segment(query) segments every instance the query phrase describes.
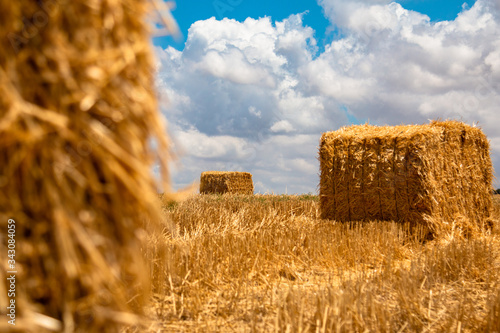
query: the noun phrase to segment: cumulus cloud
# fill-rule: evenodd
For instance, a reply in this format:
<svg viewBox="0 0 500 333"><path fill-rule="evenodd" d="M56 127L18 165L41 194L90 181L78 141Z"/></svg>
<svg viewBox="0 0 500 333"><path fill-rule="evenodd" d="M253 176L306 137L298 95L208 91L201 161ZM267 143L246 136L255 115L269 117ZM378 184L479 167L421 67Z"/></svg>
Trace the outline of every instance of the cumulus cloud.
<svg viewBox="0 0 500 333"><path fill-rule="evenodd" d="M185 131L180 130L173 133L179 149L182 152L189 153L190 156L203 159L236 160L246 159L250 156L251 152L248 148L246 141L240 138L229 136L209 136L191 127L189 130Z"/></svg>
<svg viewBox="0 0 500 333"><path fill-rule="evenodd" d="M392 1L384 0L318 0L318 3L322 6L330 21L333 24L340 27L346 27L351 25L353 20L358 20L365 15L357 16L364 13L368 10L375 10L379 9L381 5L389 4Z"/></svg>
<svg viewBox="0 0 500 333"><path fill-rule="evenodd" d="M500 164L500 135L498 131L500 96L500 8L495 0L479 0L470 8L465 8L454 21L431 22L428 16L406 9L398 3L382 0L318 0L331 22L342 30L342 37L332 41L319 56L313 30L302 23L302 14L294 15L281 22L273 23L270 18L248 19L243 22L226 19L218 21L213 18L196 22L191 26L184 51L157 49L157 84L161 95L167 95L170 103L163 110L178 141L184 144L183 170L177 173L183 183L196 179L201 171L212 169L246 170L252 172L260 191L312 192L316 190L318 164L316 160L318 142L321 132L336 129L353 121L369 121L376 124L424 123L433 118L453 118L471 123L478 122L491 140L494 165Z"/></svg>
<svg viewBox="0 0 500 333"><path fill-rule="evenodd" d="M213 18L195 23L190 27L185 49L181 52L172 48L158 49L158 88L171 98L171 105L165 112L171 123L186 123L209 135L227 135L257 138L259 134L264 135L272 133L271 126L279 120L287 120L295 126L292 117L297 117L297 112L287 108L286 102L295 104L308 105L311 97L304 95L300 83L298 69L311 62L316 43L313 37L314 30L302 25L302 15L293 15L282 22L272 23L270 18L253 19L249 18L243 22L226 19L219 21ZM315 119L314 123L308 122L309 131L315 131L324 126L325 122L323 118L333 116L323 114L319 115L313 114L321 111L317 101L313 108L303 108L300 113L302 118Z"/></svg>
<svg viewBox="0 0 500 333"><path fill-rule="evenodd" d="M226 19L219 21L213 18L195 23L190 27L185 49L181 52L171 48L163 49L157 48L157 85L161 95L167 96L169 102L163 111L173 128L172 133L182 148L184 169L177 172L175 176L183 178L179 183L185 184L189 175L195 180L200 171L214 169L252 171L257 179L262 179L260 190L283 191L287 185L271 181L272 176L265 169L280 173L290 178L297 177L304 180L300 173L316 165L315 152L319 133L347 123L346 115L333 100L324 100L322 96L308 94L302 82L300 71L312 61L317 49L313 30L302 23L302 14L296 14L281 22L273 23L270 18L253 19L249 18L243 22ZM308 156L301 157L285 142L274 142L275 138L282 134L292 135L291 139L312 133L316 136ZM309 185L299 184L288 186L289 191L301 192L309 187L307 192L314 191L316 181L314 173L309 175ZM331 109L325 113L326 105Z"/></svg>
<svg viewBox="0 0 500 333"><path fill-rule="evenodd" d="M373 5L366 1L354 11L344 13L348 18L345 28L348 32L347 37L333 42L318 59L311 61L303 73L310 88L318 94L327 95L349 106L350 111L357 117L390 124L395 122L420 121L425 118L448 117L461 118L467 122L477 121L491 134L495 134L494 125L498 120L496 106L500 100L499 76L497 71L500 27L499 20L495 19L493 1L478 0L472 8L463 12L453 21L431 23L427 16L407 10L397 3ZM340 1L329 1L334 4Z"/></svg>

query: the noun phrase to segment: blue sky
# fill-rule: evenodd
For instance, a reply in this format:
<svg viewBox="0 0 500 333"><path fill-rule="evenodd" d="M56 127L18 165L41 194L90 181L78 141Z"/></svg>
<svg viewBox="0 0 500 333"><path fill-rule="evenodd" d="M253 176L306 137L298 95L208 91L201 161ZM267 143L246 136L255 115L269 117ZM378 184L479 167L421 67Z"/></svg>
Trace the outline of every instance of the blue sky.
<svg viewBox="0 0 500 333"><path fill-rule="evenodd" d="M273 21L280 21L292 14L307 12L304 18L304 24L311 27L315 30L315 37L318 41L319 52L340 33L333 27L325 16L323 10L316 0L214 0L183 0L176 3L176 8L173 12L183 36L178 40L168 37L154 38L154 44L164 48L170 45L182 51L191 24L199 20L203 20L213 17L220 19L226 17L240 21L244 21L248 17L257 18L267 16L272 17ZM432 21L453 20L462 10L464 6L471 7L475 1L455 0L403 0L398 1L404 8L428 15Z"/></svg>
<svg viewBox="0 0 500 333"><path fill-rule="evenodd" d="M199 20L203 20L213 17L220 19L226 17L240 21L244 21L248 17L257 18L266 16L270 16L275 21L280 21L286 18L290 15L308 11L308 13L304 18L304 24L314 27L320 39L324 39L324 34L329 24L322 12L322 8L313 0L266 1L260 0L211 0L207 1L193 0L186 0L177 2L177 7L173 13L183 34L181 40L177 41L170 37L155 38L154 43L163 47L170 45L178 49L183 49L188 30L192 23Z"/></svg>
<svg viewBox="0 0 500 333"><path fill-rule="evenodd" d="M500 112L500 2L495 0L460 1L400 0L303 0L299 1L221 0L197 1L180 1L173 13L184 36L178 43L169 37L154 38L157 74L156 78L161 110L168 122L168 130L179 158L172 168L172 178L175 188L181 188L199 180L201 172L211 170L246 171L253 173L256 193L305 193L317 191L319 164L317 160L317 150L321 133L364 121L376 125L423 124L432 119L453 119L480 126L490 139L492 160L496 169L500 169ZM497 179L493 186L500 187Z"/></svg>
<svg viewBox="0 0 500 333"><path fill-rule="evenodd" d="M422 13L428 15L432 21L436 21L453 20L456 18L457 14L461 12L463 8L470 8L476 1L454 0L438 0L440 1L432 0L401 0L403 1L398 1L404 8Z"/></svg>

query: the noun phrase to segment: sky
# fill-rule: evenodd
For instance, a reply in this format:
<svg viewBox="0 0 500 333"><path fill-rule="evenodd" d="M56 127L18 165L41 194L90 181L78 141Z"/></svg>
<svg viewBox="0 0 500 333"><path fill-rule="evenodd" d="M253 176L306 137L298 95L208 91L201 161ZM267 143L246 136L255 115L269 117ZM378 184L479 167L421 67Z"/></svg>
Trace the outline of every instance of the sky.
<svg viewBox="0 0 500 333"><path fill-rule="evenodd" d="M155 38L156 82L163 115L167 118L169 132L178 158L172 169L172 179L175 188L182 188L199 180L201 172L210 170L247 171L252 173L256 193L317 193L319 178L318 146L321 133L338 129L343 126L368 122L375 125L423 124L432 119L455 119L481 127L490 140L492 161L496 169L500 168L500 79L500 2L496 0L456 1L405 0L394 2L383 0L277 0L273 1L249 0L220 0L200 1L187 0L178 2L172 13L178 23L183 36L175 40L170 37ZM500 187L499 180L494 180L494 188Z"/></svg>

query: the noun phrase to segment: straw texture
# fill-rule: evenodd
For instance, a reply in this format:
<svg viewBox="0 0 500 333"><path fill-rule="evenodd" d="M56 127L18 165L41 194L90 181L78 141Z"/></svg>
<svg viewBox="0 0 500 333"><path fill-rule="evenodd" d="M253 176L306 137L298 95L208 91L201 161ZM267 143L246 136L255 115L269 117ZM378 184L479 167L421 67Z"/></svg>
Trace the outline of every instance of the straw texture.
<svg viewBox="0 0 500 333"><path fill-rule="evenodd" d="M200 193L205 194L216 193L253 194L254 188L251 174L246 172L228 172L212 171L202 172L200 179Z"/></svg>
<svg viewBox="0 0 500 333"><path fill-rule="evenodd" d="M468 233L476 231L490 218L492 207L491 195L492 181L492 166L489 154L489 142L480 129L455 121L435 121L427 125L417 125L386 127L379 127L368 125L345 127L333 132L324 133L321 138L319 151L320 169L320 197L322 218L341 221L372 220L391 220L427 226L434 233L458 231Z"/></svg>
<svg viewBox="0 0 500 333"><path fill-rule="evenodd" d="M6 235L7 218L16 220L16 327L7 325L5 314L7 293L0 292L1 332L8 328L29 332L59 331L102 332L117 332L121 323L136 324L142 306L148 299L148 271L141 252L145 220L152 227L159 226L161 214L156 191L159 186L150 171L154 161L160 164L162 187L168 190L167 163L169 153L163 120L159 116L153 86L153 72L149 37L143 16L151 10L145 0L64 1L60 0L40 1L0 1L0 135L0 212L1 234ZM1 275L0 290L6 288L7 240L2 238L0 244Z"/></svg>

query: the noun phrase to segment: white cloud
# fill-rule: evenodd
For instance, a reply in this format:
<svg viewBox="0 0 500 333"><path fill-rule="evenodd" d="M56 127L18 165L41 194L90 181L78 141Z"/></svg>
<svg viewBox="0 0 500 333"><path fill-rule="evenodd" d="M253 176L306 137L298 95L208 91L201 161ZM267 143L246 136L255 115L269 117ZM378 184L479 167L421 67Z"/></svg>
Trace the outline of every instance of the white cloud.
<svg viewBox="0 0 500 333"><path fill-rule="evenodd" d="M193 128L186 131L174 131L174 136L178 146L178 150L193 157L205 159L209 158L212 159L216 158L221 159L230 159L234 161L247 158L251 152L246 141L243 139L230 136L209 136L200 132Z"/></svg>
<svg viewBox="0 0 500 333"><path fill-rule="evenodd" d="M257 68L261 67L278 68L286 62L285 58L274 52L276 40L281 33L272 24L270 18L257 19L248 18L244 22L240 22L226 18L220 21L213 18L207 20L195 22L189 29L189 35L183 55L189 59L197 62L201 61L211 52L216 52L223 54L232 50L238 50L242 52L246 58L246 60Z"/></svg>
<svg viewBox="0 0 500 333"><path fill-rule="evenodd" d="M271 131L276 133L281 132L286 132L284 133L292 132L294 129L292 125L286 120L280 120L272 125L270 129L271 129Z"/></svg>
<svg viewBox="0 0 500 333"><path fill-rule="evenodd" d="M319 58L312 61L302 72L312 90L322 95L327 95L346 105L356 117L382 123L420 122L425 118L452 116L474 119L484 124L490 124L497 116L492 107L498 98L499 87L493 83L485 83L494 72L499 46L500 25L491 12L492 1L478 0L470 10L462 12L455 21L431 23L426 16L406 10L397 3L373 5L367 1L349 11L343 12L347 37L332 43ZM325 1L326 9L344 5L342 1Z"/></svg>
<svg viewBox="0 0 500 333"><path fill-rule="evenodd" d="M235 83L242 84L262 84L268 87L272 87L275 85L275 81L263 67L250 62L249 60L241 50L235 48L231 48L223 51L211 50L207 51L205 55L201 61L195 64L195 69L203 71L217 78L226 79Z"/></svg>
<svg viewBox="0 0 500 333"><path fill-rule="evenodd" d="M199 172L210 169L238 169L251 171L262 190L284 191L286 185L289 192L315 191L318 180L317 145L322 131L333 130L348 123L348 117L377 124L423 123L432 118L455 118L471 123L477 121L491 140L494 164L500 163L500 135L498 131L500 96L500 7L496 0L479 0L470 8L466 8L453 21L433 22L425 15L407 10L399 4L384 0L319 0L331 22L342 31L342 38L334 40L318 57L313 29L303 26L301 15L293 15L284 21L273 24L269 18L248 19L243 22L210 19L194 23L190 29L185 49L181 52L173 49L157 50L158 85L160 93L169 96L169 107L164 107L165 115L174 129L173 133L187 150L183 159L186 169L177 174L184 183L199 176Z"/></svg>
<svg viewBox="0 0 500 333"><path fill-rule="evenodd" d="M286 149L288 152L291 148L295 148L295 153L304 152L309 155L309 151L305 150L312 146L316 146L319 142L320 138L317 134L311 134L307 135L303 134L300 134L291 136L285 135L275 135L269 138L265 143L273 146L277 146Z"/></svg>
<svg viewBox="0 0 500 333"><path fill-rule="evenodd" d="M498 41L494 43L494 50L485 57L485 64L491 68L492 74L494 76L497 78L500 78L500 41Z"/></svg>
<svg viewBox="0 0 500 333"><path fill-rule="evenodd" d="M348 26L351 20L355 17L355 13L367 8L371 8L380 5L387 4L391 2L390 0L323 0L318 0L318 2L324 9L327 16L333 24L341 27Z"/></svg>
<svg viewBox="0 0 500 333"><path fill-rule="evenodd" d="M306 174L315 175L318 171L318 166L302 158L291 159L291 164L294 169L304 174L305 173Z"/></svg>

